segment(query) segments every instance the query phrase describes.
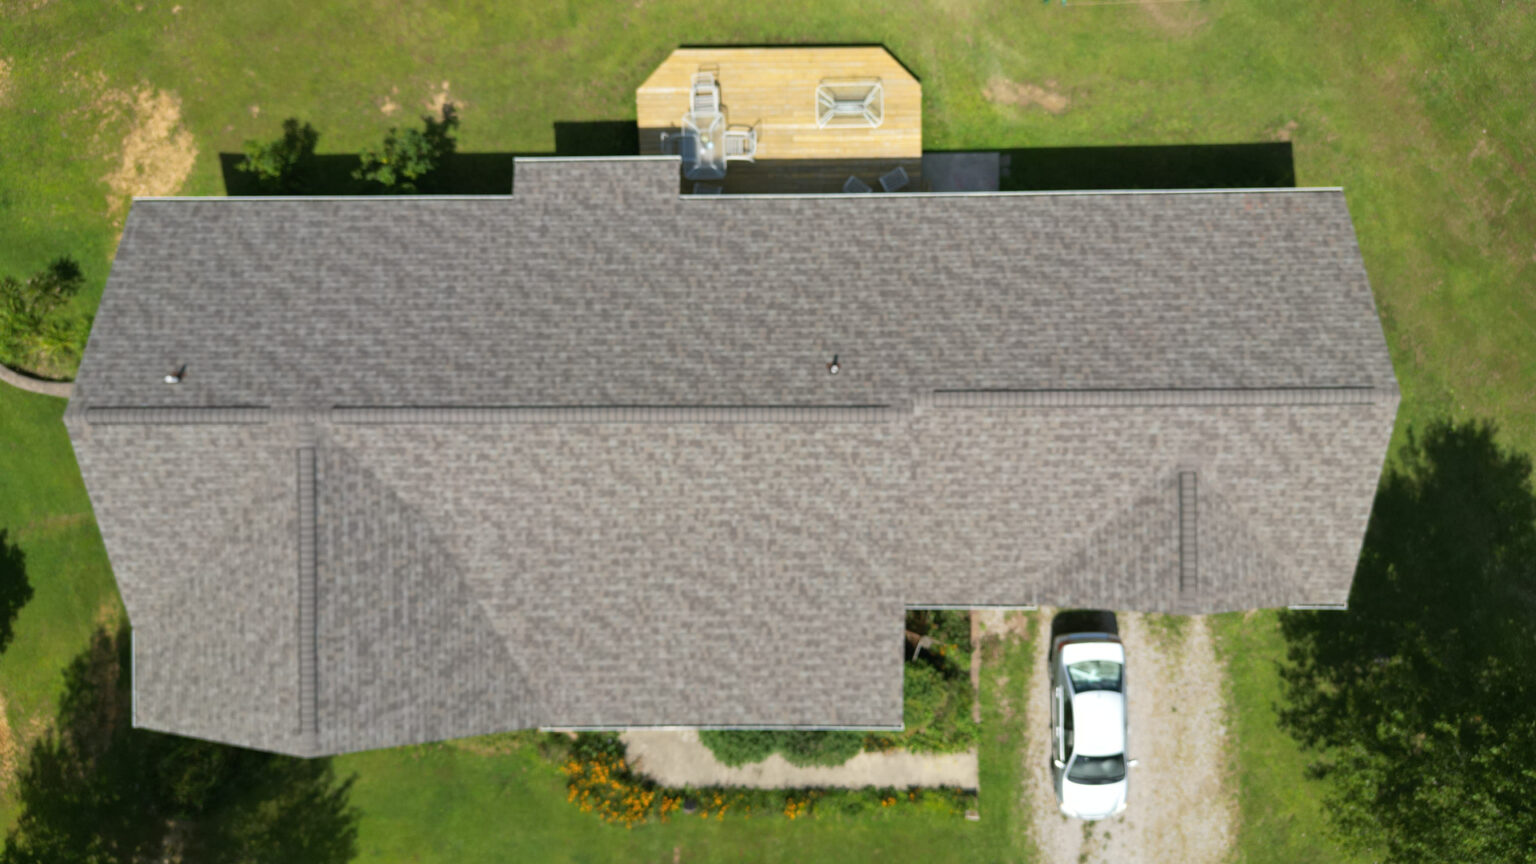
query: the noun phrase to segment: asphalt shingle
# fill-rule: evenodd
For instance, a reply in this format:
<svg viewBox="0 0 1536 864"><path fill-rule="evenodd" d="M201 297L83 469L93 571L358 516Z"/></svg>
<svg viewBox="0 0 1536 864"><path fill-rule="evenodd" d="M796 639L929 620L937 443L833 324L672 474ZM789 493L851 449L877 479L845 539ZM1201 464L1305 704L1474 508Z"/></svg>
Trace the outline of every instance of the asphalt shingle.
<svg viewBox="0 0 1536 864"><path fill-rule="evenodd" d="M139 725L310 756L530 726L739 725L899 726L903 606L1067 604L1187 612L1345 601L1399 396L1341 192L1331 190L1141 194L679 198L673 160L520 161L516 196L478 199L138 200L133 208L66 418L133 624ZM1180 474L1197 477L1195 549L1181 548ZM185 363L183 383L161 380Z"/></svg>

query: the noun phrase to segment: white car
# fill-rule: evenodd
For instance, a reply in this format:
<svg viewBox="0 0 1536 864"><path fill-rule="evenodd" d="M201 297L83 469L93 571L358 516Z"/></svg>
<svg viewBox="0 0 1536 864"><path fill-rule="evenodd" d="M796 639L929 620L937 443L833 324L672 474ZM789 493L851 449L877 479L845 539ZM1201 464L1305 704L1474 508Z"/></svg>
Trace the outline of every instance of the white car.
<svg viewBox="0 0 1536 864"><path fill-rule="evenodd" d="M1086 820L1104 819L1124 811L1127 803L1128 767L1135 764L1126 758L1127 730L1125 656L1123 645L1114 634L1095 632L1061 635L1052 642L1050 658L1053 778L1061 811L1068 816Z"/></svg>

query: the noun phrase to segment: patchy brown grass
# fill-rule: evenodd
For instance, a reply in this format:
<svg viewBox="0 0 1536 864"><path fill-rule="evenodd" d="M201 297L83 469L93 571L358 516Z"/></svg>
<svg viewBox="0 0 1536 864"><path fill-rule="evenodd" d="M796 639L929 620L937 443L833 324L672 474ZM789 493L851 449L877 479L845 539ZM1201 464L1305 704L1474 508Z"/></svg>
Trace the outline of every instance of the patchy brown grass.
<svg viewBox="0 0 1536 864"><path fill-rule="evenodd" d="M1173 2L1173 0L1154 0L1137 5L1146 20L1161 33L1180 38L1187 38L1196 34L1209 24L1209 17L1198 2Z"/></svg>
<svg viewBox="0 0 1536 864"><path fill-rule="evenodd" d="M128 129L120 148L116 167L103 178L109 189L108 202L109 215L115 216L124 212L130 199L135 196L175 195L191 172L199 150L191 133L181 126L181 101L174 93L141 86L129 100L118 91L108 91L101 97L104 103L125 113L129 122Z"/></svg>
<svg viewBox="0 0 1536 864"><path fill-rule="evenodd" d="M450 91L450 82L445 80L440 86L423 104L431 113L434 117L441 116L445 106L451 103L460 110L468 104L461 99L451 96Z"/></svg>
<svg viewBox="0 0 1536 864"><path fill-rule="evenodd" d="M0 106L8 104L11 90L11 85L10 81L13 65L12 61L7 58L0 57Z"/></svg>
<svg viewBox="0 0 1536 864"><path fill-rule="evenodd" d="M7 706L4 696L0 693L0 793L8 792L17 772L21 747L14 736L9 722Z"/></svg>
<svg viewBox="0 0 1536 864"><path fill-rule="evenodd" d="M379 104L380 112L387 116L391 116L399 110L400 106L393 97L398 95L399 91L398 87L392 87L390 95L383 96Z"/></svg>
<svg viewBox="0 0 1536 864"><path fill-rule="evenodd" d="M1056 116L1066 111L1070 104L1069 98L1056 90L1057 85L1056 81L1045 81L1044 86L1023 82L1017 82L999 77L992 77L983 88L983 95L990 102L1024 108L1039 107Z"/></svg>

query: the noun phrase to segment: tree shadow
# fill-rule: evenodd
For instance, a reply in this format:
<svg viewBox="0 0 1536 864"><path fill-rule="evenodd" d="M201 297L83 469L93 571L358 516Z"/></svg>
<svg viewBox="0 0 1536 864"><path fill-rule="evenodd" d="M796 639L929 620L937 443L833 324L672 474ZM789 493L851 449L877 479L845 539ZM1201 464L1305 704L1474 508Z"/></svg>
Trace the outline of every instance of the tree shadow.
<svg viewBox="0 0 1536 864"><path fill-rule="evenodd" d="M6 650L14 637L14 622L21 609L32 599L34 593L26 572L24 552L10 541L6 529L0 528L0 654Z"/></svg>
<svg viewBox="0 0 1536 864"><path fill-rule="evenodd" d="M1313 775L1337 775L1331 811L1337 825L1358 847L1385 842L1396 860L1512 860L1536 830L1529 802L1536 793L1536 774L1510 769L1536 763L1536 503L1529 456L1499 448L1490 424L1439 422L1415 435L1383 479L1375 499L1347 611L1283 613L1280 626L1288 645L1282 672L1281 724L1314 754Z"/></svg>
<svg viewBox="0 0 1536 864"><path fill-rule="evenodd" d="M441 165L418 184L422 194L465 195L509 195L513 189L514 160L518 157L578 157L636 155L639 151L638 131L634 121L558 121L553 124L555 147L553 152L457 152L444 156ZM317 154L311 158L301 184L295 189L281 194L311 196L359 196L379 193L377 184L353 178L353 173L361 164L359 154ZM220 152L219 159L227 196L258 196L272 194L262 189L253 176L237 169L245 154Z"/></svg>
<svg viewBox="0 0 1536 864"><path fill-rule="evenodd" d="M57 726L33 746L16 782L22 813L7 838L3 862L81 861L124 862L185 860L219 864L252 861L344 862L356 855L357 813L349 804L351 779L338 782L328 759L305 760L132 728L128 680L129 642L127 626L97 629L89 648L68 667Z"/></svg>
<svg viewBox="0 0 1536 864"><path fill-rule="evenodd" d="M1225 144L1082 147L1001 149L1005 164L999 181L1002 191L1247 188L1295 187L1295 171L1290 141Z"/></svg>

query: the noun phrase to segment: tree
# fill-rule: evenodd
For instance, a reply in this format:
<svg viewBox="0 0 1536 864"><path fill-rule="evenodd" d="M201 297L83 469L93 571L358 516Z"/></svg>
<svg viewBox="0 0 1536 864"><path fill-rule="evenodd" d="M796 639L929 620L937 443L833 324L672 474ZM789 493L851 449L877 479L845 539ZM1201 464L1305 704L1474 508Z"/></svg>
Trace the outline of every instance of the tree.
<svg viewBox="0 0 1536 864"><path fill-rule="evenodd" d="M424 114L424 130L390 128L380 148L370 148L361 154L361 166L353 172L354 179L375 182L388 192L417 192L418 183L426 184L445 158L455 152L456 144L455 134L459 123L455 107L449 102L443 106L441 120Z"/></svg>
<svg viewBox="0 0 1536 864"><path fill-rule="evenodd" d="M1347 612L1293 612L1281 616L1289 651L1282 667L1282 724L1315 755L1310 771L1328 779L1329 812L1347 845L1398 861L1536 861L1536 680L1536 504L1529 457L1499 448L1490 425L1437 423L1409 442L1377 494Z"/></svg>
<svg viewBox="0 0 1536 864"><path fill-rule="evenodd" d="M59 370L78 357L89 331L89 320L78 317L68 318L62 316L61 308L78 294L84 282L82 271L72 258L66 256L57 258L25 281L8 276L0 278L0 354L19 365Z"/></svg>
<svg viewBox="0 0 1536 864"><path fill-rule="evenodd" d="M251 174L260 190L268 193L301 192L311 177L319 134L308 122L301 124L297 118L287 118L282 124L283 136L271 142L246 141L244 145L245 157L236 167L238 171Z"/></svg>
<svg viewBox="0 0 1536 864"><path fill-rule="evenodd" d="M108 864L182 860L226 864L266 862L310 862L332 864L350 860L356 852L357 812L348 804L351 780L337 782L328 759L304 760L131 728L127 668L128 630L124 628L96 631L90 648L67 669L58 725L34 745L16 782L21 811L0 858L4 864L87 861Z"/></svg>

